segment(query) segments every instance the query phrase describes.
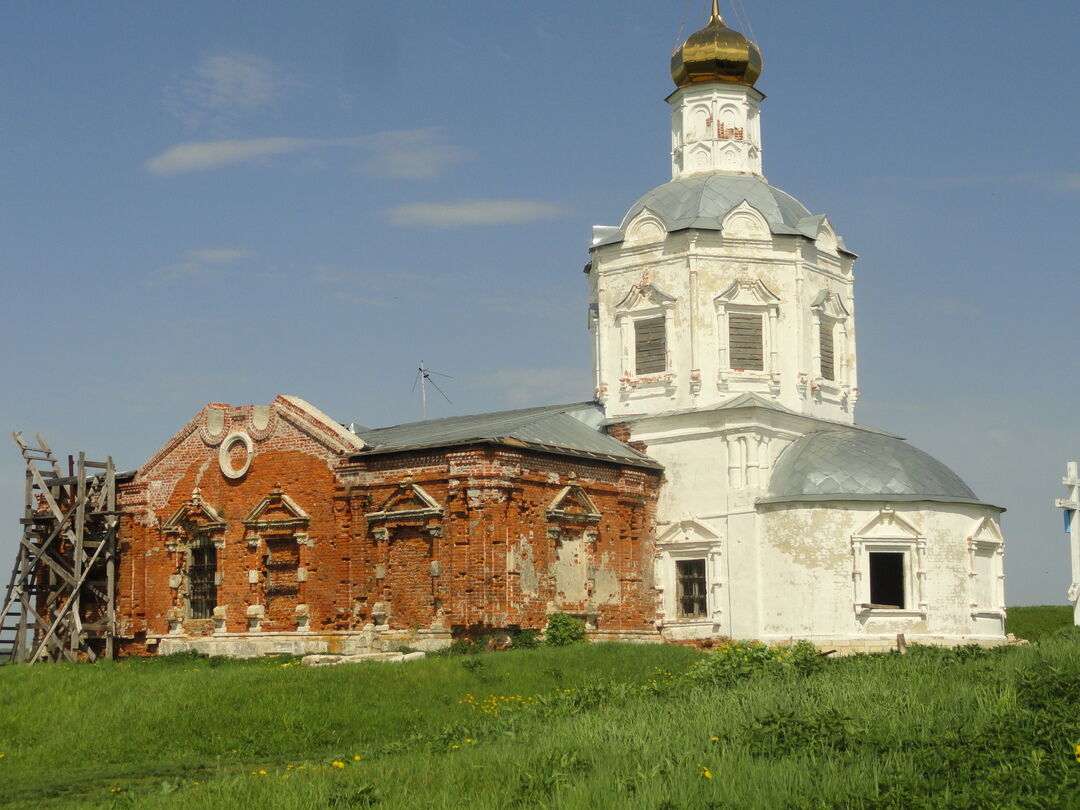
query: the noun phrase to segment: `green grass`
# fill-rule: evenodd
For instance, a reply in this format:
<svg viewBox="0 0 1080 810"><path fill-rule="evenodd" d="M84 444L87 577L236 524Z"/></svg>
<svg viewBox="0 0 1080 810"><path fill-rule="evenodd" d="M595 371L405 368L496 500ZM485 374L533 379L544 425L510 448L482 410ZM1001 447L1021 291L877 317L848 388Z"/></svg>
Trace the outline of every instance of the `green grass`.
<svg viewBox="0 0 1080 810"><path fill-rule="evenodd" d="M1006 632L1030 641L1040 641L1066 628L1074 626L1074 610L1072 606L1034 606L1012 607L1008 609L1006 621Z"/></svg>
<svg viewBox="0 0 1080 810"><path fill-rule="evenodd" d="M408 664L369 664L313 669L276 659L244 662L186 659L0 669L0 802L12 807L285 808L649 808L897 808L1080 807L1080 633L1067 631L1039 644L991 651L912 648L910 654L828 659L816 672L774 671L746 675L746 667L713 668L732 681L706 683L687 674L703 654L673 646L588 645L425 660Z"/></svg>

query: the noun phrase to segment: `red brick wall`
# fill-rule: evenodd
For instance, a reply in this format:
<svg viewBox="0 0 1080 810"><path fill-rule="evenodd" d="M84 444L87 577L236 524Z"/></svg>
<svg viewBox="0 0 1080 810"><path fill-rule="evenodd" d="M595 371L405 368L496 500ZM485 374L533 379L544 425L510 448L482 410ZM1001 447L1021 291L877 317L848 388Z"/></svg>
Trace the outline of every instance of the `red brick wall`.
<svg viewBox="0 0 1080 810"><path fill-rule="evenodd" d="M165 523L197 496L225 526L209 533L219 543L217 605L227 607L224 629L233 633L248 630L248 607L263 606L262 631L296 630L295 604L307 605L311 631L357 630L374 621L387 621L391 629L543 627L553 609L590 612L599 630L651 630L657 610L652 582L653 516L660 473L608 463L492 445L365 457L277 408L257 420L252 407L205 409L121 490L120 561L118 583L118 614L128 653L140 651L144 638L169 632L169 619L182 620L185 634L212 633L214 621L186 619L187 540L194 526L213 523L201 509L189 508L187 528L170 532ZM220 438L234 429L248 432L255 451L247 473L236 480L224 476L218 461ZM576 518L556 522L547 515L552 501L568 485L580 486L601 514L598 523ZM578 569L561 580L585 583L575 599L557 592L559 547L562 542L576 543ZM262 500L279 491L307 516L299 520L279 498L249 527L243 523ZM289 560L293 552L307 580L273 563ZM412 490L415 484L435 502L434 509ZM268 575L283 593L267 595ZM249 582L249 571L258 571L258 582Z"/></svg>

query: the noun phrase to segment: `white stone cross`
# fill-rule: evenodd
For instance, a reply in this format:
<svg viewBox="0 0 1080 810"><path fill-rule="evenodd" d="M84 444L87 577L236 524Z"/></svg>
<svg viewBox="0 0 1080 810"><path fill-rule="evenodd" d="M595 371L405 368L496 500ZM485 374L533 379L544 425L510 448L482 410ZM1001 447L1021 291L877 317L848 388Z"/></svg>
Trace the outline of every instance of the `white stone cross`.
<svg viewBox="0 0 1080 810"><path fill-rule="evenodd" d="M1068 591L1068 598L1074 605L1074 623L1080 627L1080 465L1076 462L1068 462L1066 470L1066 475L1061 481L1067 489L1067 498L1056 499L1056 506L1065 510L1066 531L1070 533L1071 549L1071 561L1072 581Z"/></svg>

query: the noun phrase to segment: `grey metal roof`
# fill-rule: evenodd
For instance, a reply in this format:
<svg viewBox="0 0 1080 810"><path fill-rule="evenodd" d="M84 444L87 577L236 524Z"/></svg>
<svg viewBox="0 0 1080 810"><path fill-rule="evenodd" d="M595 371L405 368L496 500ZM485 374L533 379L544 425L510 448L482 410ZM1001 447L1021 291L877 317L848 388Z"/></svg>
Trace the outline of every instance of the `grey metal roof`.
<svg viewBox="0 0 1080 810"><path fill-rule="evenodd" d="M759 503L802 501L854 500L923 501L981 503L970 488L952 471L928 454L893 436L848 429L814 431L800 438L783 450L774 467L767 494Z"/></svg>
<svg viewBox="0 0 1080 810"><path fill-rule="evenodd" d="M624 239L626 229L632 220L646 208L658 216L670 232L688 228L719 230L724 219L731 210L745 201L763 214L774 234L793 234L815 238L824 215L815 216L794 197L754 176L714 172L693 175L668 182L648 192L630 207L619 228L601 238L596 245L617 243Z"/></svg>
<svg viewBox="0 0 1080 810"><path fill-rule="evenodd" d="M661 465L623 442L601 431L603 413L600 407L592 402L565 404L429 420L376 429L356 429L356 434L372 448L356 455L479 442L519 443L537 449L657 468Z"/></svg>

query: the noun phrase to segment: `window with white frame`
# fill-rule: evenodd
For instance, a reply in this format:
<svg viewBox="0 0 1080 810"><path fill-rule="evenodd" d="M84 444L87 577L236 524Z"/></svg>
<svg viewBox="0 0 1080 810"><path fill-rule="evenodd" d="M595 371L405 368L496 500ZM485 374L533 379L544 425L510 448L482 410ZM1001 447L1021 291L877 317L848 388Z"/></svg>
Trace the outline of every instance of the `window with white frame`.
<svg viewBox="0 0 1080 810"><path fill-rule="evenodd" d="M891 612L909 614L925 614L925 557L926 541L921 532L889 508L885 508L860 531L852 537L855 608L857 612Z"/></svg>
<svg viewBox="0 0 1080 810"><path fill-rule="evenodd" d="M823 380L844 384L846 380L846 365L848 361L848 326L849 312L840 295L830 291L821 291L811 305L814 333L814 354L818 374Z"/></svg>
<svg viewBox="0 0 1080 810"><path fill-rule="evenodd" d="M676 590L677 614L679 618L703 618L707 616L707 592L706 559L701 559L676 560Z"/></svg>
<svg viewBox="0 0 1080 810"><path fill-rule="evenodd" d="M666 371L667 349L665 317L661 315L653 317L634 320L634 338L635 374L639 375L658 374Z"/></svg>
<svg viewBox="0 0 1080 810"><path fill-rule="evenodd" d="M717 315L718 344L721 375L747 373L776 372L776 324L779 314L779 298L759 280L743 279L731 283L714 301Z"/></svg>

